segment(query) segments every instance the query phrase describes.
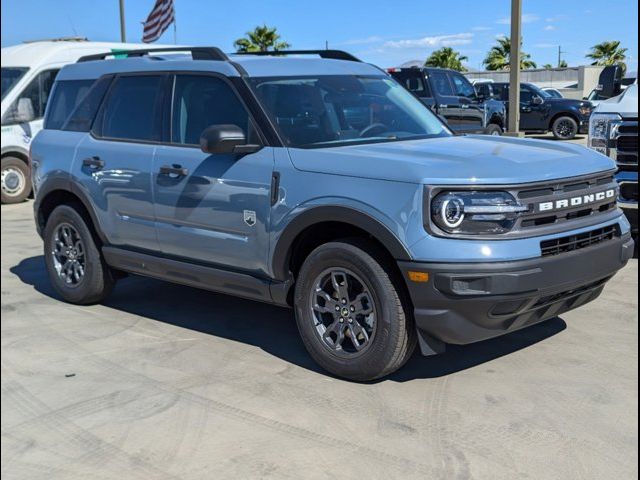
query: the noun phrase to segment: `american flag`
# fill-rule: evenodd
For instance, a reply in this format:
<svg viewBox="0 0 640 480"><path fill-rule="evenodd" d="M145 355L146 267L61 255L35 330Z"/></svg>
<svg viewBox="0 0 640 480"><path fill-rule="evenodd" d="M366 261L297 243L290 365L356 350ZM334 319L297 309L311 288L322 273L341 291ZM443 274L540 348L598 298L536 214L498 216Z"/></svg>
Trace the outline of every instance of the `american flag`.
<svg viewBox="0 0 640 480"><path fill-rule="evenodd" d="M171 23L175 21L175 16L173 0L157 0L152 10L144 23L143 32L143 37L142 41L145 43L150 43L155 41L161 36Z"/></svg>

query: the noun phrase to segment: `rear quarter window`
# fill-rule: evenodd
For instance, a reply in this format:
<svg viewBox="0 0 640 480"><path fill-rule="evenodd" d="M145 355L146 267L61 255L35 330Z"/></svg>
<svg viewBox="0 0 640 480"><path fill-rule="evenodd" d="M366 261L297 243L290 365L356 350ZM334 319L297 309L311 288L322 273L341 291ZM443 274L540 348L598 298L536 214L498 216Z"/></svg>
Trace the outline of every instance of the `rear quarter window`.
<svg viewBox="0 0 640 480"><path fill-rule="evenodd" d="M83 100L89 91L95 80L72 80L70 81L61 81L57 82L53 92L53 97L46 115L43 128L48 129L60 130L75 109Z"/></svg>

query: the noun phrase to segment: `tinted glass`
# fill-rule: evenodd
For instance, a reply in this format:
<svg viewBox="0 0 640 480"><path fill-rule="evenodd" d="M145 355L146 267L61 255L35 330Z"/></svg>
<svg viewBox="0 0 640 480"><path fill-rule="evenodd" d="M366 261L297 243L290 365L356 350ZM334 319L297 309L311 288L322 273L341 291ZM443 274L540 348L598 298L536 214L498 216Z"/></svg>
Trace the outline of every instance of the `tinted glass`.
<svg viewBox="0 0 640 480"><path fill-rule="evenodd" d="M159 141L161 137L162 107L160 99L162 91L163 77L159 76L132 76L118 78L112 88L107 99L100 118L101 130L100 135L107 138L151 141Z"/></svg>
<svg viewBox="0 0 640 480"><path fill-rule="evenodd" d="M95 116L112 80L111 76L100 78L95 82L67 119L62 129L68 131L83 131L85 132L90 130Z"/></svg>
<svg viewBox="0 0 640 480"><path fill-rule="evenodd" d="M453 90L449 81L447 74L440 72L436 72L429 75L434 89L439 95L444 96L453 96L454 94Z"/></svg>
<svg viewBox="0 0 640 480"><path fill-rule="evenodd" d="M240 100L230 86L224 81L216 77L200 75L178 75L175 80L172 127L172 142L182 144L195 145L199 144L200 135L208 126L231 124L240 127L248 138L249 115ZM248 143L253 143L250 138Z"/></svg>
<svg viewBox="0 0 640 480"><path fill-rule="evenodd" d="M529 103L533 100L534 93L529 87L525 86L521 87L520 97L520 101L523 103Z"/></svg>
<svg viewBox="0 0 640 480"><path fill-rule="evenodd" d="M479 95L480 95L486 98L490 98L492 94L492 93L491 89L489 85L485 83L480 83L475 85L475 88Z"/></svg>
<svg viewBox="0 0 640 480"><path fill-rule="evenodd" d="M424 78L424 74L419 71L413 72L402 71L398 72L394 72L392 75L397 81L410 91L422 98L432 96L428 83Z"/></svg>
<svg viewBox="0 0 640 480"><path fill-rule="evenodd" d="M1 96L2 100L11 89L24 75L29 69L25 67L2 67L1 70Z"/></svg>
<svg viewBox="0 0 640 480"><path fill-rule="evenodd" d="M55 69L42 72L35 77L20 94L7 111L2 120L2 124L21 123L28 122L42 118L56 77L59 70Z"/></svg>
<svg viewBox="0 0 640 480"><path fill-rule="evenodd" d="M474 89L470 82L464 77L461 75L455 74L451 74L451 78L454 86L456 95L468 98L475 98L476 94Z"/></svg>
<svg viewBox="0 0 640 480"><path fill-rule="evenodd" d="M376 143L450 135L449 131L422 102L395 81L386 76L328 75L296 78L292 77L260 78L251 79L252 85L259 99L282 137L289 146L305 148L329 147L343 144Z"/></svg>
<svg viewBox="0 0 640 480"><path fill-rule="evenodd" d="M508 85L504 84L493 84L492 87L494 94L494 98L499 99L503 101L508 101Z"/></svg>
<svg viewBox="0 0 640 480"><path fill-rule="evenodd" d="M71 113L85 96L93 83L93 80L77 80L75 81L62 81L57 83L47 115L45 122L44 128L51 129L61 129L63 125Z"/></svg>

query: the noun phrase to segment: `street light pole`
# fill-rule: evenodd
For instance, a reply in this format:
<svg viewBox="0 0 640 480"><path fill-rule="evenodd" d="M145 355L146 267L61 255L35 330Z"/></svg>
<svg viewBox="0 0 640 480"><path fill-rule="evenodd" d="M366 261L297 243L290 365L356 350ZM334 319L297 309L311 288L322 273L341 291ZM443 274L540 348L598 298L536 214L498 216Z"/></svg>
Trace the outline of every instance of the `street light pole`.
<svg viewBox="0 0 640 480"><path fill-rule="evenodd" d="M510 72L509 102L508 123L508 134L512 136L521 136L519 131L520 113L520 74L521 40L521 30L522 0L511 0L511 31Z"/></svg>
<svg viewBox="0 0 640 480"><path fill-rule="evenodd" d="M126 43L125 21L124 4L124 0L119 0L120 23L121 41L122 43Z"/></svg>

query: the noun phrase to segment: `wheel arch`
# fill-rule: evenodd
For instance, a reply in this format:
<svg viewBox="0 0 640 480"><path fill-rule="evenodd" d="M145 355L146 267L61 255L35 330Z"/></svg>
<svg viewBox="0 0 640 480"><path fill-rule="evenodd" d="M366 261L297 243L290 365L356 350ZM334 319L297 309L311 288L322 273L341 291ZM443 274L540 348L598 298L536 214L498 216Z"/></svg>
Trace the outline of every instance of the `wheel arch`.
<svg viewBox="0 0 640 480"><path fill-rule="evenodd" d="M291 263L302 240L310 233L326 227L345 226L344 237L353 236L354 231L360 232L374 240L388 252L389 256L397 260L411 259L410 253L406 247L391 230L379 220L360 210L351 207L327 205L310 208L299 214L288 223L279 237L273 251L272 262L272 272L277 280L285 281L291 278ZM333 232L328 238L333 239L340 238L340 231Z"/></svg>
<svg viewBox="0 0 640 480"><path fill-rule="evenodd" d="M57 205L68 204L77 204L81 206L83 211L79 213L86 215L88 221L90 221L90 227L100 245L107 244L107 239L99 224L97 217L90 201L84 193L73 185L67 178L53 178L42 185L38 191L34 204L34 212L38 234L42 237L46 223L51 213Z"/></svg>

